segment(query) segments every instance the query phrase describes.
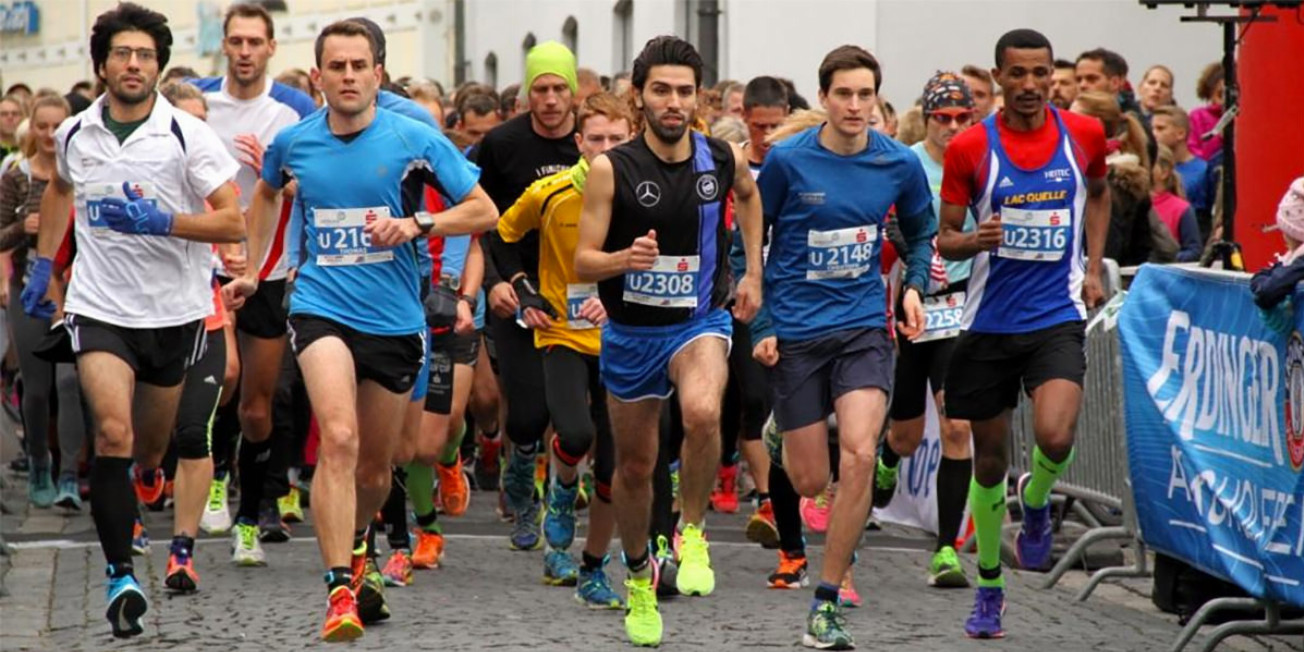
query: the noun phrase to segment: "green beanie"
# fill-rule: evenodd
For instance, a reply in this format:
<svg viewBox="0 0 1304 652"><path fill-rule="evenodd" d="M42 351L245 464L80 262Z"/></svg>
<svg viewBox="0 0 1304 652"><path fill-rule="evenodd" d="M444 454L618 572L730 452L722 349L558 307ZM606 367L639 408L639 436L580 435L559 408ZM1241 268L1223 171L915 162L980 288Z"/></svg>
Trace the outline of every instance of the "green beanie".
<svg viewBox="0 0 1304 652"><path fill-rule="evenodd" d="M537 77L546 74L554 74L564 79L573 93L577 90L576 60L574 54L564 45L556 41L547 41L534 46L528 53L526 59L525 85L522 89L522 94L527 95Z"/></svg>

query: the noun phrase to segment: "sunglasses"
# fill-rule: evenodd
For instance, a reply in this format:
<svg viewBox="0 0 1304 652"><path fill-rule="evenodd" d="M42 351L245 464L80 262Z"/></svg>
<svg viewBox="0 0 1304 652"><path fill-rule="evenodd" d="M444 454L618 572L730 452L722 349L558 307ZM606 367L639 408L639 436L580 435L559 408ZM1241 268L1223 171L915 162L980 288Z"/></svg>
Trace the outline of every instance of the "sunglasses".
<svg viewBox="0 0 1304 652"><path fill-rule="evenodd" d="M971 123L974 116L972 112L966 112L954 114L934 112L930 114L930 118L942 126L948 126L954 123L961 126L967 125Z"/></svg>

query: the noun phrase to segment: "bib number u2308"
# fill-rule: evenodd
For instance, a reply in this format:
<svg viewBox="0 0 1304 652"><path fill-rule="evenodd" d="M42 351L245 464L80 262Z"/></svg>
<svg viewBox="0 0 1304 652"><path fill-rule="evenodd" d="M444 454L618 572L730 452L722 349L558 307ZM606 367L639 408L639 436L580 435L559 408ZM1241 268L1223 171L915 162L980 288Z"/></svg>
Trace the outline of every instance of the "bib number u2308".
<svg viewBox="0 0 1304 652"><path fill-rule="evenodd" d="M393 248L373 247L370 235L363 230L366 225L378 219L390 217L388 206L367 208L313 208L313 221L316 232L318 254L315 259L318 266L346 266L381 263L393 260Z"/></svg>
<svg viewBox="0 0 1304 652"><path fill-rule="evenodd" d="M104 221L101 212L105 199L112 198L127 200L121 188L121 183L92 183L85 187L86 216L93 235L101 236L113 232ZM134 183L133 191L157 208L157 194L154 184L146 182Z"/></svg>
<svg viewBox="0 0 1304 652"><path fill-rule="evenodd" d="M586 301L597 294L597 285L592 283L576 283L567 285L567 328L574 330L579 330L596 328L596 325L580 316L580 310Z"/></svg>
<svg viewBox="0 0 1304 652"><path fill-rule="evenodd" d="M694 308L698 306L697 287L700 264L700 256L659 256L650 270L625 273L625 288L623 297L626 302L662 308Z"/></svg>
<svg viewBox="0 0 1304 652"><path fill-rule="evenodd" d="M1061 209L1039 210L1012 209L1003 207L1000 215L1003 239L997 253L1000 257L1033 262L1056 262L1062 259L1067 249L1072 221L1069 211Z"/></svg>
<svg viewBox="0 0 1304 652"><path fill-rule="evenodd" d="M866 226L824 231L809 230L808 235L808 264L806 276L807 280L858 278L870 269L874 254L874 246L878 239L878 228L875 224Z"/></svg>
<svg viewBox="0 0 1304 652"><path fill-rule="evenodd" d="M925 332L914 342L919 343L953 338L957 336L960 331L966 296L966 292L955 292L943 295L924 298Z"/></svg>

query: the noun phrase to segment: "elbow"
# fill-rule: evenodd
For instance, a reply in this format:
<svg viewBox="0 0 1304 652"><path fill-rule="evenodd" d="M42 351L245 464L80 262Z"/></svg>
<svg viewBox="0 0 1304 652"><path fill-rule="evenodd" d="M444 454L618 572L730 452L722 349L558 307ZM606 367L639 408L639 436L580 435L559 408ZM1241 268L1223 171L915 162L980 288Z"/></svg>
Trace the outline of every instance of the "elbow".
<svg viewBox="0 0 1304 652"><path fill-rule="evenodd" d="M573 262L574 267L574 271L578 280L585 283L591 283L601 280L591 267L588 264L589 261L582 251L578 251Z"/></svg>
<svg viewBox="0 0 1304 652"><path fill-rule="evenodd" d="M475 232L485 232L494 229L500 216L500 214L495 204L486 197L481 202L475 223Z"/></svg>

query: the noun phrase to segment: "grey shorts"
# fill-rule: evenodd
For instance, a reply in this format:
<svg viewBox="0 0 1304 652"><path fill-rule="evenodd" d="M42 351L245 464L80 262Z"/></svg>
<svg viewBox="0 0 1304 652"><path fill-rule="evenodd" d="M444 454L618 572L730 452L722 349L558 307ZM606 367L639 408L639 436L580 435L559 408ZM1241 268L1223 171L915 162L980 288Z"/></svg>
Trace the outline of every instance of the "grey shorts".
<svg viewBox="0 0 1304 652"><path fill-rule="evenodd" d="M879 388L890 395L894 373L894 351L892 342L885 330L880 328L862 328L835 332L818 339L786 342L780 339L778 345L779 361L770 371L770 385L776 422L781 431L788 431L824 420L833 412L834 401L841 396L856 389Z"/></svg>

